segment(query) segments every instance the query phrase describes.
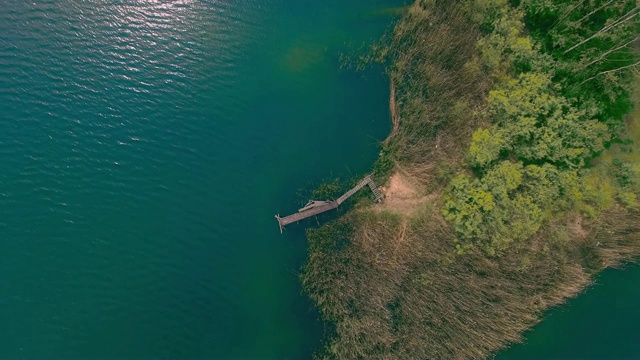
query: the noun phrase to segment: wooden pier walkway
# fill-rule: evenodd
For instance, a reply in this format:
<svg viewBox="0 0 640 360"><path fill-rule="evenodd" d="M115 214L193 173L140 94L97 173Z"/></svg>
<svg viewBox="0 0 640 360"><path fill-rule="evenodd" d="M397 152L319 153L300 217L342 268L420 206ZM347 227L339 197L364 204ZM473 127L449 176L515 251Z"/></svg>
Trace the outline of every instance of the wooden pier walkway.
<svg viewBox="0 0 640 360"><path fill-rule="evenodd" d="M280 217L279 214L275 216L279 224L281 233L286 225L287 225L310 217L336 208L359 190L368 185L375 197L376 202L380 202L382 200L383 196L370 175L366 175L359 183L336 200L328 201L322 201L310 200L305 207L299 209L297 213L284 217Z"/></svg>

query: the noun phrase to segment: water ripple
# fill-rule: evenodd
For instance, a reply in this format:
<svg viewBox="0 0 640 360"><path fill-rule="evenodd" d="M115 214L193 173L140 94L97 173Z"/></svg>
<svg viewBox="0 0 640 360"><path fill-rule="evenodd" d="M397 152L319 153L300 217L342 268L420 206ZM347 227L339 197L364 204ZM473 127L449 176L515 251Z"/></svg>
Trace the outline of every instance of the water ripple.
<svg viewBox="0 0 640 360"><path fill-rule="evenodd" d="M259 24L260 14L256 8L219 1L52 1L27 2L8 0L0 13L0 130L0 252L13 255L0 268L21 273L22 285L7 288L31 313L20 313L24 328L42 328L41 346L32 355L64 354L75 347L74 355L92 354L90 340L103 333L124 344L112 330L137 338L127 328L152 333L158 322L154 314L163 314L167 331L146 338L123 354L171 354L189 354L202 334L204 324L225 319L221 314L232 314L235 286L232 273L239 271L237 263L219 255L243 251L229 236L227 230L213 225L209 214L218 214L229 198L217 191L206 190L207 185L228 186L214 172L224 172L227 179L241 179L245 174L211 152L210 143L218 147L235 146L225 129L202 125L215 121L228 124L228 111L205 103L215 95L221 103L237 106L243 101L235 92L239 70L236 65L246 46L248 29ZM30 342L15 331L9 341L26 347ZM222 271L231 274L226 282L212 276ZM47 289L47 297L36 296L41 288ZM161 340L165 335L175 338L170 344ZM193 192L195 185L205 191ZM179 331L169 330L183 325Z"/></svg>

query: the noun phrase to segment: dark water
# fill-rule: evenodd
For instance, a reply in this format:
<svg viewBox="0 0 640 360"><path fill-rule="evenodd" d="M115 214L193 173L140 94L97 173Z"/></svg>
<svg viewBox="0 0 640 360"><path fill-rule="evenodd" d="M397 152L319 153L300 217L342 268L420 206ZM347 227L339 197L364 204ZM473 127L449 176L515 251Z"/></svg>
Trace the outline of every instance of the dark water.
<svg viewBox="0 0 640 360"><path fill-rule="evenodd" d="M320 1L248 0L195 1L106 0L3 0L0 15L0 358L119 357L308 358L322 338L322 328L307 299L300 292L297 273L307 253L302 228L293 227L282 237L273 215L297 209L296 190L329 175L367 172L377 156L376 144L389 132L387 83L378 68L362 75L339 70L338 55L381 35L393 19L384 8L404 4L404 0L328 0Z"/></svg>
<svg viewBox="0 0 640 360"><path fill-rule="evenodd" d="M497 360L519 359L640 359L640 275L640 268L636 265L623 270L607 270L598 277L596 283L584 293L566 304L551 310L546 316L545 320L525 335L526 341L522 344L516 345L498 355Z"/></svg>

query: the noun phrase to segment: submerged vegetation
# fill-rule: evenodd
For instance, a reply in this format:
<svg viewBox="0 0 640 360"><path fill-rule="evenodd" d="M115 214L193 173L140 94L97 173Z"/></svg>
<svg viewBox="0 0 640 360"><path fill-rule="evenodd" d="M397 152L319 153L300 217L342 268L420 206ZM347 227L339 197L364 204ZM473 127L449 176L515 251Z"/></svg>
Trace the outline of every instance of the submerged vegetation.
<svg viewBox="0 0 640 360"><path fill-rule="evenodd" d="M594 273L640 253L640 117L637 110L630 116L639 68L637 49L640 31L640 8L635 0L596 0L572 1L550 0L468 0L464 1L418 0L408 9L381 46L376 48L375 58L387 63L392 84L391 112L394 126L374 169L380 178L399 177L414 185L414 200L399 206L390 190L388 204L378 205L362 202L345 216L318 229L308 231L310 254L301 276L304 287L331 327L325 348L317 355L321 358L483 358L519 339L523 331L535 324L542 311L582 291Z"/></svg>

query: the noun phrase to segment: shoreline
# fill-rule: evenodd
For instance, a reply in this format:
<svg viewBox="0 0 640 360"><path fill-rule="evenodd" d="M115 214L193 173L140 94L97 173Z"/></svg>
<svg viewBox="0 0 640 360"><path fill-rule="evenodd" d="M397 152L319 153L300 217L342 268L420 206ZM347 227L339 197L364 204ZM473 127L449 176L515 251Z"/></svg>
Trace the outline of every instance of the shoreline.
<svg viewBox="0 0 640 360"><path fill-rule="evenodd" d="M391 140L394 135L398 132L399 126L399 117L397 105L396 100L396 88L392 79L389 77L389 86L390 90L389 103L389 107L391 123L391 129L389 134L386 139L381 144L388 144Z"/></svg>
<svg viewBox="0 0 640 360"><path fill-rule="evenodd" d="M478 130L491 126L489 120L476 116L486 105L491 91L505 86L505 73L499 65L489 77L476 69L479 55L473 49L459 52L461 44L475 43L482 32L466 28L465 12L455 11L463 5L442 6L433 16L416 3L410 9L407 18L397 26L399 33L412 37L408 48L400 42L391 44L407 52L409 58L397 57L404 72L414 56L427 64L427 72L407 75L403 83L397 84L393 79L402 79L403 74L389 74L391 130L383 145L375 168L388 197L386 205L359 204L336 221L308 231L309 258L300 277L305 291L319 308L324 320L332 324L322 356L328 358L450 358L487 357L522 339L523 332L540 322L542 313L584 291L597 273L640 254L640 242L630 234L640 234L640 211L622 203L596 184L590 194L603 204L559 211L531 229L520 242L477 245L464 238L443 209L452 195L450 182L461 176L475 176L469 169L468 148ZM616 157L622 157L633 164L635 157L623 155L627 151L622 145L605 150L598 158L604 160L585 181L605 177L600 183L609 181ZM429 18L428 27L444 25L441 33L423 30L422 18ZM421 42L432 44L436 49L421 50L412 48ZM426 100L422 96L411 97L416 88L433 95ZM398 87L407 87L403 93L403 101L397 98ZM626 127L640 121L626 116ZM507 158L502 164L515 164L514 158ZM517 36L528 41L522 28ZM501 8L502 16L514 16ZM539 56L532 48L530 56ZM423 36L420 42L412 36Z"/></svg>

